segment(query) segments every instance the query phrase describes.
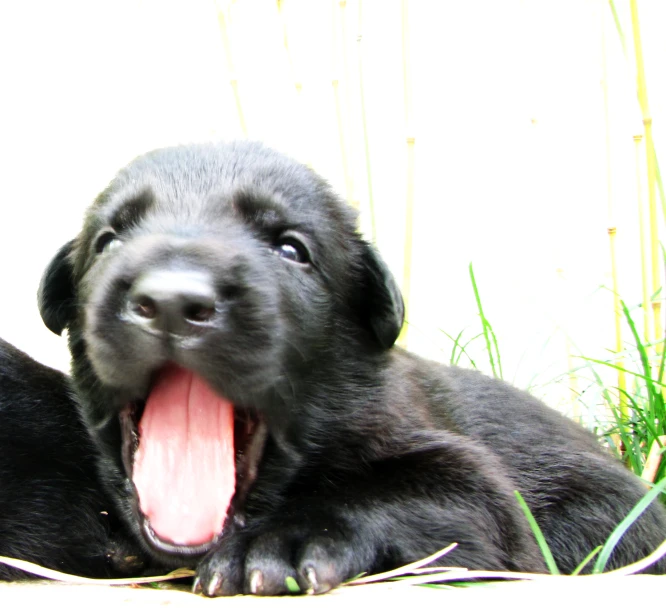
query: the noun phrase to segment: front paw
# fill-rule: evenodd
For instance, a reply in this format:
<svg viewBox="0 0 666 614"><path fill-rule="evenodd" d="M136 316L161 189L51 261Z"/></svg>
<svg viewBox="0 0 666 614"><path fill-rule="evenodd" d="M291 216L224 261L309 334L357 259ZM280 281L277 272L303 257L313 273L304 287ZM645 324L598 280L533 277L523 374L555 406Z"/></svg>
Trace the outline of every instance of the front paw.
<svg viewBox="0 0 666 614"><path fill-rule="evenodd" d="M324 529L316 534L307 534L299 530L282 528L252 536L247 536L241 533L227 537L222 543L200 563L193 590L208 596L243 594L266 595L281 595L297 591L314 594L324 593L364 570L359 568L361 562L357 554L362 548L343 537L340 533Z"/></svg>

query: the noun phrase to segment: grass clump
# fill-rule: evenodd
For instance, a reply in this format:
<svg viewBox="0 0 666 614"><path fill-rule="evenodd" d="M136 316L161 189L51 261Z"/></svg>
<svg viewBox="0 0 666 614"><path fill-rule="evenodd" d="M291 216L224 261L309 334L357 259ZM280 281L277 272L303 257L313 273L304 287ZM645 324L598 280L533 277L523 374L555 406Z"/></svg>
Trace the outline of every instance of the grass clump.
<svg viewBox="0 0 666 614"><path fill-rule="evenodd" d="M603 441L624 463L629 469L649 484L655 483L666 477L666 405L664 378L666 367L666 344L662 338L656 342L648 342L641 335L631 310L624 301L619 300L621 314L629 333L629 340L621 354L614 353L607 360L583 355L569 357L583 361L580 366L571 366L570 377L585 371L591 375L591 387L597 390L598 394L592 394L589 388L583 394L601 399L603 411L597 410L589 427L597 431ZM460 364L463 360L476 370L483 361L495 378L502 378L501 354L497 337L486 314L472 264L469 264L469 275L481 325L481 332L470 336L464 329L454 336L442 331L452 344L449 360L450 364ZM623 385L610 386L606 383L607 375L601 367L623 374ZM587 406L582 393L575 401ZM478 346L481 339L484 345L483 351ZM661 498L666 503L666 495Z"/></svg>
<svg viewBox="0 0 666 614"><path fill-rule="evenodd" d="M632 337L632 346L625 353L625 358L620 365L615 359L601 360L586 356L581 356L596 381L611 419L610 425L604 430L603 435L608 444L632 471L649 483L656 483L666 477L666 463L663 459L666 448L666 400L664 394L664 368L666 361L666 343L650 344L642 340L630 310L622 300L621 308ZM618 387L612 389L606 386L598 372L599 365L621 372L630 377L626 389ZM633 367L624 367L626 361L633 363ZM655 348L661 348L661 354L657 357Z"/></svg>

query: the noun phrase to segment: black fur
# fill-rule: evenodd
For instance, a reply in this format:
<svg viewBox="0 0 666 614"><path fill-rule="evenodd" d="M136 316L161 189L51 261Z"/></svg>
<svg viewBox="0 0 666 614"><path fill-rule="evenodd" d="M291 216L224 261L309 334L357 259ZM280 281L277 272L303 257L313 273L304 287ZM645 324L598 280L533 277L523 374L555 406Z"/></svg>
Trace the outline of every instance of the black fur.
<svg viewBox="0 0 666 614"><path fill-rule="evenodd" d="M126 538L112 503L99 484L95 463L96 452L80 419L63 374L39 364L6 342L0 340L0 503L0 555L28 561L69 573L98 577L108 577L136 573L142 566L141 550ZM0 579L14 579L27 575L11 567L0 564Z"/></svg>
<svg viewBox="0 0 666 614"><path fill-rule="evenodd" d="M541 556L512 491L518 488L535 515L562 571L568 572L605 539L647 489L598 445L590 434L525 393L478 373L428 362L392 346L402 325L403 309L398 287L378 255L355 231L355 215L313 171L268 149L250 142L165 149L137 159L118 175L88 211L82 233L56 256L42 283L40 304L47 326L57 332L69 328L74 384L87 426L101 453L100 475L138 539L165 565L196 564L199 586L206 595L244 593L275 594L286 592L285 577L294 576L303 590L322 592L361 572L374 573L424 557L454 541L460 544L441 563L480 569L544 571ZM141 532L134 490L122 464L119 412L136 398L145 398L155 371L170 360L200 374L223 396L261 417L269 432L258 474L219 543L203 557L155 549ZM172 310L151 320L151 335L137 313L141 284L155 271L205 280L203 316L190 323L174 320ZM666 511L655 502L617 546L609 565L616 568L647 555L666 538ZM666 572L663 560L651 571ZM215 303L214 317L205 305Z"/></svg>

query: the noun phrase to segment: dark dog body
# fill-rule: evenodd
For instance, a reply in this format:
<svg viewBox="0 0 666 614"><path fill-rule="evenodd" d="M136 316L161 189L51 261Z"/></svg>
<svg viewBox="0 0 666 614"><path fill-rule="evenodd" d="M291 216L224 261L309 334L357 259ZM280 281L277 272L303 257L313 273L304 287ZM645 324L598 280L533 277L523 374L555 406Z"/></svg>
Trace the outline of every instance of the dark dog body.
<svg viewBox="0 0 666 614"><path fill-rule="evenodd" d="M88 428L100 450L102 479L144 548L165 565L198 564L198 585L209 595L241 593L275 594L286 591L285 577L294 576L303 590L324 591L359 573L380 571L415 560L456 541L460 545L442 560L443 565L531 571L544 570L538 549L512 492L518 488L534 512L562 570L569 571L604 540L645 491L640 482L606 454L586 432L526 394L477 373L428 362L392 347L402 324L402 302L396 285L375 251L356 234L354 213L310 170L254 143L168 149L141 157L120 173L89 211L82 233L59 252L43 279L39 302L46 324L56 332L69 328L74 383ZM209 502L207 493L230 476L196 448L200 438L158 424L182 415L162 401L180 396L185 386L199 390L209 385L224 407L233 405L235 486L229 504ZM615 567L640 559L666 538L666 511L655 503L618 546L610 564ZM197 513L197 528L175 535ZM197 418L187 417L187 430L201 428ZM223 520L207 520L221 504ZM228 414L215 408L215 421ZM652 571L666 572L663 561ZM160 509L173 504L182 511Z"/></svg>
<svg viewBox="0 0 666 614"><path fill-rule="evenodd" d="M4 341L0 342L0 555L29 561L70 573L100 577L108 577L136 571L140 565L138 546L132 552L107 493L100 486L95 459L97 455L69 392L67 381L63 374L39 364ZM8 566L0 565L0 579L18 578L25 574Z"/></svg>

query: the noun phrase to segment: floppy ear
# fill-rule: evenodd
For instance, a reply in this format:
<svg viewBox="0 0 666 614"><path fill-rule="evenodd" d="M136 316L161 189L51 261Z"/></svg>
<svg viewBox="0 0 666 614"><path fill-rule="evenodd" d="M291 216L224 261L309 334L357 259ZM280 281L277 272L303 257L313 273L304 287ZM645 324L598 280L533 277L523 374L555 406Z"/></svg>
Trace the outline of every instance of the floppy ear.
<svg viewBox="0 0 666 614"><path fill-rule="evenodd" d="M374 247L364 242L363 257L363 263L364 283L363 294L360 298L361 306L362 322L373 332L375 337L383 349L388 349L393 346L402 328L404 317L404 304L400 289L387 266Z"/></svg>
<svg viewBox="0 0 666 614"><path fill-rule="evenodd" d="M48 266L41 280L38 292L38 305L40 313L45 324L51 331L58 335L66 328L75 315L73 273L73 269L69 257L73 247L74 239L65 244L58 252Z"/></svg>

